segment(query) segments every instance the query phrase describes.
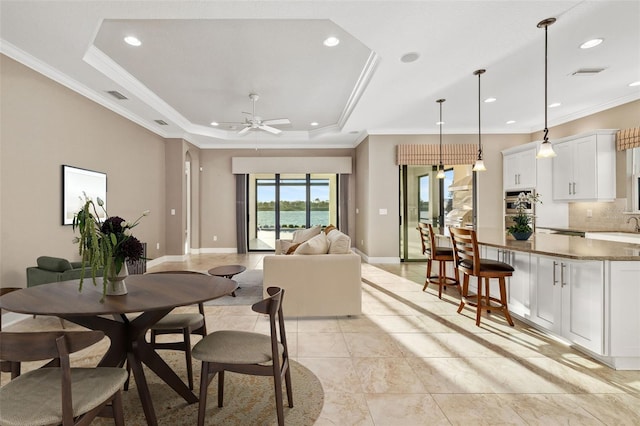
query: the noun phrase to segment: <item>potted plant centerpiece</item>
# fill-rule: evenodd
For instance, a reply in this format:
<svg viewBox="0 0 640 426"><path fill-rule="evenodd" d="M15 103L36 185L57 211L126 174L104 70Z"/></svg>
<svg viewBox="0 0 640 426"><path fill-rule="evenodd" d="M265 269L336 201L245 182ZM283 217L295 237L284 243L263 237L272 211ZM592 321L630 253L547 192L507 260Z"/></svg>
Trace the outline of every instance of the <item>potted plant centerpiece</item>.
<svg viewBox="0 0 640 426"><path fill-rule="evenodd" d="M126 287L123 280L128 276L126 260L139 260L143 254L143 244L131 234L131 229L135 227L143 217L150 213L147 209L135 222L128 222L117 216L109 216L104 206L103 200L98 197L96 203L103 210L105 219L101 220L95 203L85 195L85 201L82 207L74 216L72 227L74 231L78 228L79 236L74 238L74 242L79 244L79 253L81 257L83 270L80 280L79 292L81 291L84 279L84 266L90 266L93 283L97 286L96 280L102 270L103 282L102 295L119 295L126 294Z"/></svg>
<svg viewBox="0 0 640 426"><path fill-rule="evenodd" d="M530 225L535 217L531 214L525 212L529 207L537 202L543 203L540 199L541 194L531 193L526 194L522 191L518 196L517 200L513 204L517 211L516 215L513 218L515 223L506 230L517 240L527 240L531 235L533 231Z"/></svg>

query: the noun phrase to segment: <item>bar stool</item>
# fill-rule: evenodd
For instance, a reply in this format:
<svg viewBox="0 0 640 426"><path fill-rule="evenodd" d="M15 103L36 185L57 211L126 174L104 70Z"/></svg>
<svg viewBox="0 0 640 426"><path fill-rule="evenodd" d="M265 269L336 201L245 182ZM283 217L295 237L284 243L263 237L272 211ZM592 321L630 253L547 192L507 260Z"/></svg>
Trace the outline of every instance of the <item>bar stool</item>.
<svg viewBox="0 0 640 426"><path fill-rule="evenodd" d="M452 241L455 261L458 270L464 274L461 301L457 312L460 313L466 304L476 307L476 325L480 326L481 314L483 310L490 312L495 309L502 311L510 325L515 326L508 311L505 278L511 276L514 270L511 265L501 262L480 258L478 247L476 231L468 229L450 227L449 230ZM500 299L490 296L490 282L492 278L499 280ZM477 294L469 294L469 276L478 277ZM482 285L483 278L485 286L484 295Z"/></svg>
<svg viewBox="0 0 640 426"><path fill-rule="evenodd" d="M441 299L443 287L449 286L459 285L459 279L458 270L454 268L455 278L446 276L446 262L454 262L453 249L445 247L438 247L435 242L435 237L432 225L420 222L417 229L419 230L421 236L422 252L427 258L427 265L426 278L423 291L427 289L429 283L439 285L439 298ZM431 276L432 262L435 261L439 262L438 275Z"/></svg>

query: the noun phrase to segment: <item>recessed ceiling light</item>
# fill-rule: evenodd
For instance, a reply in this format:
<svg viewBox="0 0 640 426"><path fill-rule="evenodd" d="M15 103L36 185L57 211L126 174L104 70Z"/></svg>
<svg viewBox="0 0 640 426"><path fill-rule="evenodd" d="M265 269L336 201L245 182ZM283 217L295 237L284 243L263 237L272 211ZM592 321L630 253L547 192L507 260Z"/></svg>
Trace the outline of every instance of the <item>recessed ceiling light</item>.
<svg viewBox="0 0 640 426"><path fill-rule="evenodd" d="M436 125L443 125L446 123L443 121L440 121L436 122Z"/></svg>
<svg viewBox="0 0 640 426"><path fill-rule="evenodd" d="M597 38L595 39L589 40L580 45L580 48L583 49L588 49L597 46L603 42L603 39L601 38Z"/></svg>
<svg viewBox="0 0 640 426"><path fill-rule="evenodd" d="M505 123L507 124L513 124L517 122L514 120L510 120Z"/></svg>
<svg viewBox="0 0 640 426"><path fill-rule="evenodd" d="M214 121L213 121L209 124L212 126L218 126L219 124L218 122Z"/></svg>
<svg viewBox="0 0 640 426"><path fill-rule="evenodd" d="M637 81L630 83L629 86L632 87L640 86L640 81Z"/></svg>
<svg viewBox="0 0 640 426"><path fill-rule="evenodd" d="M128 36L124 38L124 41L128 44L132 46L139 46L142 44L140 40L134 36Z"/></svg>
<svg viewBox="0 0 640 426"><path fill-rule="evenodd" d="M555 103L549 104L548 107L551 108L555 108L561 106L561 103L557 102Z"/></svg>
<svg viewBox="0 0 640 426"><path fill-rule="evenodd" d="M488 98L483 101L486 103L491 103L496 101L498 99L491 97Z"/></svg>
<svg viewBox="0 0 640 426"><path fill-rule="evenodd" d="M323 44L328 47L333 47L337 46L340 42L340 41L337 37L331 36L324 40Z"/></svg>
<svg viewBox="0 0 640 426"><path fill-rule="evenodd" d="M412 52L404 54L400 59L402 63L409 63L414 62L419 59L420 56L419 53L415 52Z"/></svg>
<svg viewBox="0 0 640 426"><path fill-rule="evenodd" d="M313 126L318 126L319 123L317 122L311 122L310 125Z"/></svg>

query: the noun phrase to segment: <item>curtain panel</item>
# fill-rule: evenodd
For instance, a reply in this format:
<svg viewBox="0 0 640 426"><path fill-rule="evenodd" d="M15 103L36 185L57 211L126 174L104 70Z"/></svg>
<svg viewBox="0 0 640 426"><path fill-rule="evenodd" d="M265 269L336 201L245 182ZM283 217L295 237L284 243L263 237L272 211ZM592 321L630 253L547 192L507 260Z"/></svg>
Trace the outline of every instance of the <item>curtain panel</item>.
<svg viewBox="0 0 640 426"><path fill-rule="evenodd" d="M620 130L616 133L616 145L617 151L621 151L638 147L640 147L640 127L635 127L637 128L632 128Z"/></svg>
<svg viewBox="0 0 640 426"><path fill-rule="evenodd" d="M418 145L397 145L397 156L396 165L438 165L440 161L440 144L420 144ZM451 144L442 146L442 164L453 165L474 164L477 157L477 145L473 144Z"/></svg>

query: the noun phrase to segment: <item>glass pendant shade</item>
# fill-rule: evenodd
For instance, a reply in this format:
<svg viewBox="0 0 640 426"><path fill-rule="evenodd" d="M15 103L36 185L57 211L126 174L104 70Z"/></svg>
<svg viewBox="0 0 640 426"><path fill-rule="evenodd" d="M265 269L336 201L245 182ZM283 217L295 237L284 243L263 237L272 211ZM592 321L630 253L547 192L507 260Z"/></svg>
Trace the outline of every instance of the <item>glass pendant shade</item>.
<svg viewBox="0 0 640 426"><path fill-rule="evenodd" d="M436 176L439 179L443 179L445 178L445 174L444 170L443 165L440 165L438 172Z"/></svg>
<svg viewBox="0 0 640 426"><path fill-rule="evenodd" d="M548 137L547 112L548 104L547 97L548 87L547 80L548 76L547 65L548 60L547 33L548 26L553 24L557 20L554 18L547 18L537 24L537 28L545 28L545 60L544 67L545 71L544 82L544 103L545 107L544 112L544 133L543 142L540 146L536 156L537 159L546 158L551 158L556 156L551 143L549 142Z"/></svg>
<svg viewBox="0 0 640 426"><path fill-rule="evenodd" d="M447 99L439 99L436 101L439 105L440 113L440 118L438 123L439 125L439 163L438 172L435 178L441 179L445 178L444 166L442 160L442 129L443 125L442 116L442 105Z"/></svg>
<svg viewBox="0 0 640 426"><path fill-rule="evenodd" d="M544 141L540 146L538 151L536 155L536 158L551 158L556 156L557 155L553 149L552 144L548 141Z"/></svg>
<svg viewBox="0 0 640 426"><path fill-rule="evenodd" d="M482 171L487 171L483 161L482 156L481 129L481 101L480 78L482 74L486 72L485 68L484 69L475 70L473 74L478 76L478 156L476 161L471 171L477 172Z"/></svg>
<svg viewBox="0 0 640 426"><path fill-rule="evenodd" d="M482 159L477 159L472 169L472 171L476 171L474 172L481 171L486 171L486 168Z"/></svg>

